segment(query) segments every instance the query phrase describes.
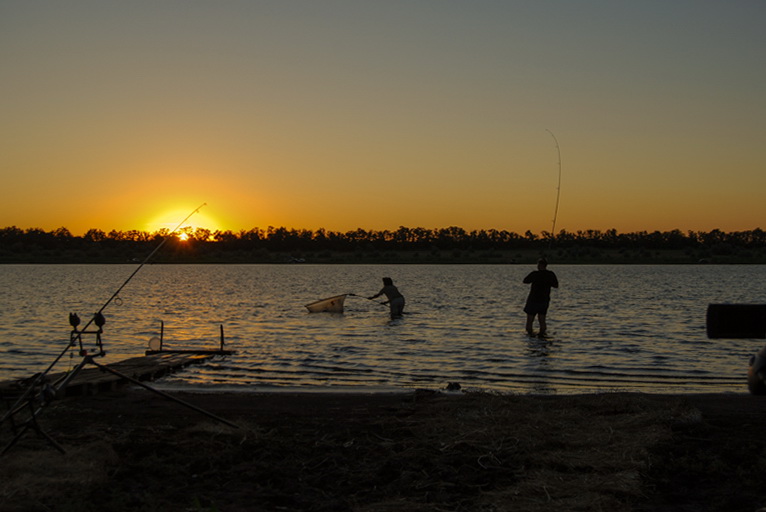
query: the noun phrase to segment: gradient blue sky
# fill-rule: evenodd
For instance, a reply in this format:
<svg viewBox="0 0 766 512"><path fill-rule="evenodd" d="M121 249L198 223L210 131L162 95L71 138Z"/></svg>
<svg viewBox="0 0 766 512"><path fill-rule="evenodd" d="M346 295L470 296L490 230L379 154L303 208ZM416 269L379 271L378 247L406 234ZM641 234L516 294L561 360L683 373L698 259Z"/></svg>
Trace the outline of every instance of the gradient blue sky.
<svg viewBox="0 0 766 512"><path fill-rule="evenodd" d="M766 2L755 0L726 1L356 1L0 1L0 226L68 228L77 235L91 228L152 230L172 226L204 201L208 205L192 221L202 227L238 230L270 225L314 229L395 229L399 226L489 228L539 232L552 229L559 163L552 131L560 144L562 163L561 199L556 230L743 230L764 227L766 180Z"/></svg>

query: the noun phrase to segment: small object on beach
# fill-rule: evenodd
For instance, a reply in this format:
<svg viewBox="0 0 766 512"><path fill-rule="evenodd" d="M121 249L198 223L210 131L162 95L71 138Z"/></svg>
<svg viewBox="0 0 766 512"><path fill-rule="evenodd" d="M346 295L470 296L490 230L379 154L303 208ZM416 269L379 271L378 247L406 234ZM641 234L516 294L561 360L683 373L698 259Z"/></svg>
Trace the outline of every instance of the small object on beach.
<svg viewBox="0 0 766 512"><path fill-rule="evenodd" d="M461 390L461 386L460 383L456 382L450 382L446 387L447 392L448 391L457 391Z"/></svg>
<svg viewBox="0 0 766 512"><path fill-rule="evenodd" d="M161 340L159 337L155 336L151 338L150 339L148 343L149 350L153 351L157 351L161 350L162 345Z"/></svg>
<svg viewBox="0 0 766 512"><path fill-rule="evenodd" d="M766 375L766 347L764 347L755 355L751 356L747 376L748 388L751 394L758 395L766 395L766 382L764 382L764 375Z"/></svg>

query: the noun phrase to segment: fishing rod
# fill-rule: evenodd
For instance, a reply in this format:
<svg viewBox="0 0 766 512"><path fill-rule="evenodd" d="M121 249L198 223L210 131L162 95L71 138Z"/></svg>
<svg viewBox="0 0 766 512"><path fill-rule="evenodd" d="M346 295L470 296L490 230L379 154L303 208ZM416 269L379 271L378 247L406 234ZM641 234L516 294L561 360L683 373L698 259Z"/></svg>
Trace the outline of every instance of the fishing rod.
<svg viewBox="0 0 766 512"><path fill-rule="evenodd" d="M165 236L161 242L139 265L133 272L118 288L104 304L85 325L81 331L85 330L94 322L103 322L103 312L133 278L151 259L165 244L175 232L179 230L184 223L206 205L205 202L186 216L176 227Z"/></svg>
<svg viewBox="0 0 766 512"><path fill-rule="evenodd" d="M207 204L203 203L183 219L173 230L169 232L158 246L147 256L127 279L122 284L93 316L79 332L81 333L87 330L90 325L95 322L99 328L99 333L104 321L103 312L140 270L159 250L178 229L193 215ZM74 345L75 338L71 337L67 346L44 371L37 374L32 378L25 392L19 397L14 405L0 421L0 425L17 410L17 408L29 395L34 388L43 381L47 375L60 360ZM70 314L70 324L72 325L74 334L79 324L79 318L74 314Z"/></svg>
<svg viewBox="0 0 766 512"><path fill-rule="evenodd" d="M97 315L101 314L106 307L118 296L121 291L143 267L164 245L176 231L180 229L183 224L207 204L203 203L189 214L171 231L166 235L162 241L140 264L134 271L106 302L96 314ZM84 327L87 328L93 320L92 318L91 321Z"/></svg>
<svg viewBox="0 0 766 512"><path fill-rule="evenodd" d="M560 147L557 139L554 133L550 130L546 128L546 131L551 135L554 140L557 151L558 161L558 174L557 191L554 212L552 223L551 233L551 237L549 245L549 250L551 249L555 235L555 228L557 220L559 206L561 187L561 169L562 167L561 162L561 158Z"/></svg>

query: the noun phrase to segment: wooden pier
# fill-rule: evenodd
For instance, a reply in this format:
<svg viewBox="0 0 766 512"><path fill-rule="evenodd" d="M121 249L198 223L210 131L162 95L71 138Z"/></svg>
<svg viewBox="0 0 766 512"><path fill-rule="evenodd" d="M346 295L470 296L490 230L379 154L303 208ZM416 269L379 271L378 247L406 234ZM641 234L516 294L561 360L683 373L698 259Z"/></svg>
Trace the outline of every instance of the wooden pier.
<svg viewBox="0 0 766 512"><path fill-rule="evenodd" d="M163 351L108 364L106 366L128 377L142 382L154 380L183 369L192 364L199 364L216 355L228 355L231 351L204 350L198 351ZM58 398L87 395L93 395L101 392L112 391L128 383L129 381L95 366L86 366L69 382L65 389L59 390ZM25 386L18 381L0 382L0 396L11 397L24 391ZM48 375L48 382L54 386L67 377L67 372Z"/></svg>
<svg viewBox="0 0 766 512"><path fill-rule="evenodd" d="M65 449L40 427L37 418L46 406L56 399L96 394L114 390L129 383L137 385L234 428L241 428L237 425L185 401L154 388L144 382L153 380L196 363L200 363L219 353L231 353L231 351L202 351L198 354L193 351L158 353L129 359L109 364L102 364L97 357L86 355L72 371L55 374L38 374L23 380L0 382L0 403L4 403L7 410L3 413L1 423L10 425L13 438L0 452L0 456L4 455L30 430L36 432L62 453L66 453Z"/></svg>

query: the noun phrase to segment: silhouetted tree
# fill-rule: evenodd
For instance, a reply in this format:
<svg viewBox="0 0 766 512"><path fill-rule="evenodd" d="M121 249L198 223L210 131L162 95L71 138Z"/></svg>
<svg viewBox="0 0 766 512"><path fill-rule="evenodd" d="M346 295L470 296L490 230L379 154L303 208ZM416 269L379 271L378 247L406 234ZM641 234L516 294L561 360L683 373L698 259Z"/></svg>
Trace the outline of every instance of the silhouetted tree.
<svg viewBox="0 0 766 512"><path fill-rule="evenodd" d="M88 242L99 243L104 241L107 237L105 232L99 229L89 229L82 238Z"/></svg>

